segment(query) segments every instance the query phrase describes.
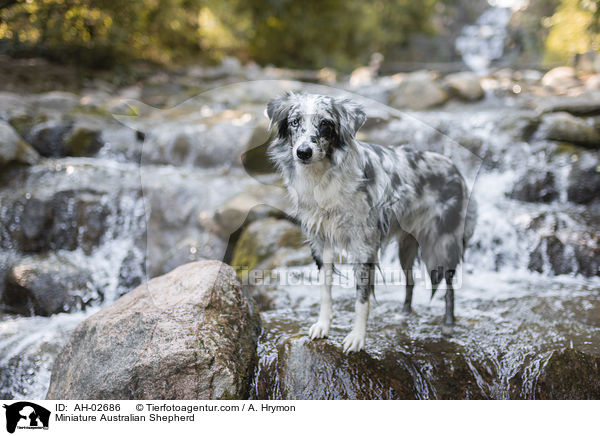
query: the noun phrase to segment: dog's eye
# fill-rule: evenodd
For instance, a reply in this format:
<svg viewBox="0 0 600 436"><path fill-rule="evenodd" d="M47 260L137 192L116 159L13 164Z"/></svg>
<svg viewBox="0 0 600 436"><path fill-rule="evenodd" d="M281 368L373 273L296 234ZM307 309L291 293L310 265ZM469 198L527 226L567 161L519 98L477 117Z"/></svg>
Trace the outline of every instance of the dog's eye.
<svg viewBox="0 0 600 436"><path fill-rule="evenodd" d="M319 134L322 136L327 136L331 133L332 129L332 128L331 124L327 121L322 121L319 126Z"/></svg>
<svg viewBox="0 0 600 436"><path fill-rule="evenodd" d="M299 123L298 119L294 119L290 121L290 126L294 127L298 127Z"/></svg>

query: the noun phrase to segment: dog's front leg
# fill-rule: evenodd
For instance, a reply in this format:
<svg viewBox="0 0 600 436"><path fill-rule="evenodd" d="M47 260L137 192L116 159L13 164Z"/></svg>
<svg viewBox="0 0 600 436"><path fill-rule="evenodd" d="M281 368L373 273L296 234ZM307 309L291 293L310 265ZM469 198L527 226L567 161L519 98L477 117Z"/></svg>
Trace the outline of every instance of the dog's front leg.
<svg viewBox="0 0 600 436"><path fill-rule="evenodd" d="M372 262L359 264L355 270L357 291L355 307L355 321L351 332L346 337L343 342L342 346L344 353L356 352L361 350L365 344L367 323L370 307L370 296L374 293L375 271L375 264Z"/></svg>
<svg viewBox="0 0 600 436"><path fill-rule="evenodd" d="M333 250L326 244L323 250L322 257L322 264L319 272L321 285L320 298L320 308L318 321L310 327L309 334L310 338L314 339L326 337L328 335L333 314L331 291L333 272Z"/></svg>

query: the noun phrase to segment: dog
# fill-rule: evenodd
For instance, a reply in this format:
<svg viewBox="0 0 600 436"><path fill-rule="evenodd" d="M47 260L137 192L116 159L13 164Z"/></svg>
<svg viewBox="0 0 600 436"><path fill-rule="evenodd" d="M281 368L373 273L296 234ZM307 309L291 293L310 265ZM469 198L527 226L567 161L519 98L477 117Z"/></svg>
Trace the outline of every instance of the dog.
<svg viewBox="0 0 600 436"><path fill-rule="evenodd" d="M273 138L268 147L269 156L282 176L295 209L294 214L309 242L319 273L321 288L319 319L309 329L311 340L328 336L333 313L331 292L334 252L344 253L353 264L356 283L355 321L351 331L342 342L344 353L357 352L364 347L371 296L374 292L375 270L378 260L379 249L394 239L398 242L400 263L406 277L406 291L403 311L410 314L414 282L412 268L418 254L427 268L432 286L432 299L442 279L446 282L444 325L454 325L454 299L453 278L474 230L476 219L476 203L468 198L468 191L462 175L449 159L441 154L415 150L405 146L392 148L358 141L355 135L367 119L363 108L350 100L321 95L288 93L269 101L266 110Z"/></svg>

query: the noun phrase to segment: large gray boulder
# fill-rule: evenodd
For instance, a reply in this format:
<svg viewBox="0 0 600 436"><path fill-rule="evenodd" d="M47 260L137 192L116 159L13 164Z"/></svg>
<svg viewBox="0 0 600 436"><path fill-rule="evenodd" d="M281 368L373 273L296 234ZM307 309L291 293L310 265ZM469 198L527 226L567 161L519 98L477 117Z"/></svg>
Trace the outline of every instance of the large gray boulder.
<svg viewBox="0 0 600 436"><path fill-rule="evenodd" d="M240 284L232 268L218 261L204 261L183 265L166 275L155 278L133 290L79 325L54 363L47 399L247 399L256 356L256 343L259 332L259 320L248 297L242 292Z"/></svg>

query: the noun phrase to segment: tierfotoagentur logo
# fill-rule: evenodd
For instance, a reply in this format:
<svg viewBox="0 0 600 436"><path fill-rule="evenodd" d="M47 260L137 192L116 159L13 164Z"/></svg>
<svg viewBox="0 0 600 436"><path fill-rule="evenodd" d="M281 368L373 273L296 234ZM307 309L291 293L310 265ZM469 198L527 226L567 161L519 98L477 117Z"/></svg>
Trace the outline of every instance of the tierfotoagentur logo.
<svg viewBox="0 0 600 436"><path fill-rule="evenodd" d="M31 402L22 401L8 405L4 405L6 416L6 430L10 433L14 433L16 429L25 429L29 430L36 429L41 429L48 430L49 422L51 412L43 407Z"/></svg>

